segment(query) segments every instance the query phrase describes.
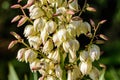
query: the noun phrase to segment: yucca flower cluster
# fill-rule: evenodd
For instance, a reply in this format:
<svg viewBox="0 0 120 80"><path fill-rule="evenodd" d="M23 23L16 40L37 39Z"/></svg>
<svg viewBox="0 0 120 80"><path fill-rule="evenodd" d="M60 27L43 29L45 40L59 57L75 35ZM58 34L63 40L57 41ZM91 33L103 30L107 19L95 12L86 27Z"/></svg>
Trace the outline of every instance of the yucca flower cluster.
<svg viewBox="0 0 120 80"><path fill-rule="evenodd" d="M95 11L95 9L87 5L86 0L82 10L78 4L78 0L28 0L26 5L24 6L19 5L21 4L16 4L10 7L13 8L19 8L23 11L23 15L17 15L17 16L13 18L12 22L15 22L19 20L17 27L18 26L19 27L23 25L26 21L29 21L25 27L23 33L29 44L26 44L22 38L16 33L15 32L11 32L11 33L17 40L12 41L9 46L9 48L13 47L16 43L21 43L26 46L25 47L18 50L17 57L18 60L23 62L24 61L27 63L29 63L31 71L33 72L38 71L42 76L38 79L41 80L80 80L88 75L92 80L98 80L100 75L99 71L92 63L100 58L100 50L99 46L94 43L93 42L97 30L99 25L105 22L105 20L99 22L97 28L95 25L93 21L91 19L91 24L83 20L79 17L84 10L93 11ZM82 44L78 39L78 37L82 34L83 34L89 38L91 40L90 43L84 46L86 48L82 49L81 50L80 44ZM29 17L26 15L24 9L28 9L29 11ZM92 29L91 25L95 28L94 29L93 31L91 31ZM105 39L107 39L102 35L100 36ZM18 0L18 3L22 1ZM80 13L79 15L76 14Z"/></svg>

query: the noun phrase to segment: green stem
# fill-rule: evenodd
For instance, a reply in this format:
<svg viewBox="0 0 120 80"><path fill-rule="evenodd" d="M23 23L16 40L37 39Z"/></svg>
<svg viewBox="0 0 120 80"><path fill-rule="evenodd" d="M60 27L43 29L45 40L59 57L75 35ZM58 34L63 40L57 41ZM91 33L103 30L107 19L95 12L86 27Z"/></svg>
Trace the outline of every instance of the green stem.
<svg viewBox="0 0 120 80"><path fill-rule="evenodd" d="M83 7L79 14L79 17L81 15L85 8L87 3L87 0L85 0Z"/></svg>
<svg viewBox="0 0 120 80"><path fill-rule="evenodd" d="M94 29L94 33L90 42L91 45L93 41L95 36L100 24L98 23L97 27Z"/></svg>
<svg viewBox="0 0 120 80"><path fill-rule="evenodd" d="M27 17L28 21L30 21L33 25L33 22L26 14L21 5L21 8L20 8L24 16Z"/></svg>

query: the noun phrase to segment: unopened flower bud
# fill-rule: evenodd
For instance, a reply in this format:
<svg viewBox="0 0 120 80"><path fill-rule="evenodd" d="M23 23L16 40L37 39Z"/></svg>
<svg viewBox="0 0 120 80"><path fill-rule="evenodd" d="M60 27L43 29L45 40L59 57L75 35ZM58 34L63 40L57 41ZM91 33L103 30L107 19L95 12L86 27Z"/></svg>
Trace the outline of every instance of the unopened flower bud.
<svg viewBox="0 0 120 80"><path fill-rule="evenodd" d="M100 55L100 49L97 45L93 44L89 46L91 47L87 48L89 49L89 54L91 58L92 61L97 60L99 59Z"/></svg>
<svg viewBox="0 0 120 80"><path fill-rule="evenodd" d="M26 16L23 16L19 21L17 25L17 27L19 27L23 25L28 19Z"/></svg>
<svg viewBox="0 0 120 80"><path fill-rule="evenodd" d="M18 21L21 17L22 16L18 15L14 17L11 21L11 23Z"/></svg>

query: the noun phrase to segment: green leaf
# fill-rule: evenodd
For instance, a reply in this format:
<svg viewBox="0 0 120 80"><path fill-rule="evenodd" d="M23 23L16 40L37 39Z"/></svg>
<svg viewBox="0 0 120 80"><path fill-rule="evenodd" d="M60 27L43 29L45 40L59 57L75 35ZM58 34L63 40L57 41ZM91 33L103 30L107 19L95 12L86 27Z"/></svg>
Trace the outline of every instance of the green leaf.
<svg viewBox="0 0 120 80"><path fill-rule="evenodd" d="M9 68L8 80L19 80L19 79L12 65L13 64L8 63L10 64L8 64Z"/></svg>
<svg viewBox="0 0 120 80"><path fill-rule="evenodd" d="M105 80L104 76L105 74L105 70L104 68L101 72L101 74L99 80Z"/></svg>

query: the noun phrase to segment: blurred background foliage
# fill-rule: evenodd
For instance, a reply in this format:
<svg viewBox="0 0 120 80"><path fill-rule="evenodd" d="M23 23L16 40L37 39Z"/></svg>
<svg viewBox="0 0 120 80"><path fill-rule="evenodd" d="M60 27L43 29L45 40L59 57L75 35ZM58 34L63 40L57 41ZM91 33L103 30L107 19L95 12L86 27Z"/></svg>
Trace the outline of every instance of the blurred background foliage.
<svg viewBox="0 0 120 80"><path fill-rule="evenodd" d="M100 27L99 32L105 34L109 39L110 40L106 41L104 45L100 45L101 47L101 51L105 52L101 55L101 58L99 62L104 64L108 67L107 68L105 76L105 79L108 80L120 80L120 35L120 0L88 0L88 2L89 4L97 9L97 12L95 13L88 12L81 15L83 17L88 21L89 18L93 19L96 23L101 20L104 19L105 19L108 21ZM24 75L31 76L28 80L33 80L32 74L29 69L29 65L28 64L19 62L15 59L17 51L22 45L19 45L19 44L10 50L7 49L8 45L14 38L14 37L10 35L10 31L14 31L18 33L22 36L23 30L24 27L18 28L16 27L17 23L12 24L10 23L12 18L16 15L18 14L22 14L20 10L16 9L17 10L10 9L10 6L16 3L18 1L16 0L0 0L0 51L0 80L8 80L8 76L9 72L8 64L11 63L14 67L17 74L20 79L21 80L23 80L23 76L24 77L26 76ZM82 1L84 2L84 0L79 0Z"/></svg>

